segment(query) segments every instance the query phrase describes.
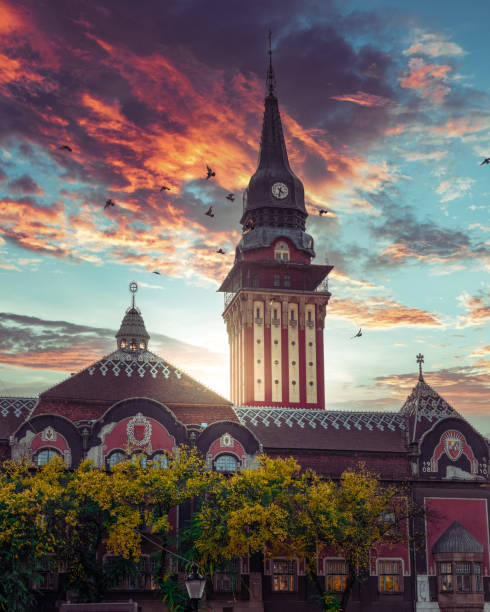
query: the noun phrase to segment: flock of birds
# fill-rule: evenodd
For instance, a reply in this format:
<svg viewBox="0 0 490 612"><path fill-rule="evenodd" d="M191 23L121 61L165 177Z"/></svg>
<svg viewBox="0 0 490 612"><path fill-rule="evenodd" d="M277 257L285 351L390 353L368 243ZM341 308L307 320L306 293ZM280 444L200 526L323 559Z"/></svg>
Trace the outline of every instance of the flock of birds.
<svg viewBox="0 0 490 612"><path fill-rule="evenodd" d="M245 225L242 233L245 234L255 229L255 222L251 217ZM208 180L216 176L216 172L208 165L206 165L206 174L205 179ZM110 198L105 201L104 210L115 206L115 202ZM212 204L204 214L212 218L215 216ZM227 201L234 202L235 200L235 193L228 193L225 197ZM65 144L58 147L62 150L72 153L72 148ZM319 216L321 217L330 211L326 208L320 208L318 211ZM363 337L362 330L361 327L351 339ZM486 165L490 165L490 157L486 157L480 164L480 166ZM162 192L172 190L168 185L162 185L159 191ZM215 253L222 255L226 254L226 251L220 247ZM152 273L156 275L162 274L156 270Z"/></svg>

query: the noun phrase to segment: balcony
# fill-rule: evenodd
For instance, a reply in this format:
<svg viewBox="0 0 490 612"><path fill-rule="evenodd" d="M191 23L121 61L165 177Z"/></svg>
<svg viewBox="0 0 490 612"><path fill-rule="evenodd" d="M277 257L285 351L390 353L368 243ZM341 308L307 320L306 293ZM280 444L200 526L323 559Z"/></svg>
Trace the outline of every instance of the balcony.
<svg viewBox="0 0 490 612"><path fill-rule="evenodd" d="M233 299L236 294L235 292L225 292L224 295L224 308L226 309L230 303Z"/></svg>
<svg viewBox="0 0 490 612"><path fill-rule="evenodd" d="M325 279L319 284L315 290L315 292L320 293L330 293L329 290L328 283L328 279Z"/></svg>

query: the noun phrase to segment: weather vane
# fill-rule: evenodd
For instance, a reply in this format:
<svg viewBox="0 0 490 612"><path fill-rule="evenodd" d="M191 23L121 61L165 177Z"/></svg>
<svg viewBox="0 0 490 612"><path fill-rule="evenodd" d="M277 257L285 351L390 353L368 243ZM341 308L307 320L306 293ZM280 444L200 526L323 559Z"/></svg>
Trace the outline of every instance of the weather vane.
<svg viewBox="0 0 490 612"><path fill-rule="evenodd" d="M420 353L416 356L416 360L419 366L419 380L423 381L422 367L422 363L424 363L424 356Z"/></svg>
<svg viewBox="0 0 490 612"><path fill-rule="evenodd" d="M135 281L131 281L129 285L129 289L132 295L132 307L134 310L135 306L135 293L137 292L138 288L138 286L136 282Z"/></svg>

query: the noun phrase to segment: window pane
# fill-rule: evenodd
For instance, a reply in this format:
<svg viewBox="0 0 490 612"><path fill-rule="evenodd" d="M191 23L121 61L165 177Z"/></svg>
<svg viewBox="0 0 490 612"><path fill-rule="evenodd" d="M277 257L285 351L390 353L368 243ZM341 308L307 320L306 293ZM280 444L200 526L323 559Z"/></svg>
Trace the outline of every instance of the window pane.
<svg viewBox="0 0 490 612"><path fill-rule="evenodd" d="M237 471L237 462L236 458L230 455L221 455L217 458L215 466L217 471L229 472L233 472Z"/></svg>
<svg viewBox="0 0 490 612"><path fill-rule="evenodd" d="M37 464L38 466L42 466L46 464L54 457L58 455L59 457L59 453L53 449L44 449L39 452L37 456Z"/></svg>
<svg viewBox="0 0 490 612"><path fill-rule="evenodd" d="M401 563L398 561L379 561L379 585L380 592L400 592L401 576Z"/></svg>
<svg viewBox="0 0 490 612"><path fill-rule="evenodd" d="M109 466L110 468L114 467L117 463L124 461L126 457L123 452L117 451L113 453L112 453L109 458Z"/></svg>
<svg viewBox="0 0 490 612"><path fill-rule="evenodd" d="M272 565L272 591L286 591L290 592L295 590L296 561L284 560L273 560Z"/></svg>

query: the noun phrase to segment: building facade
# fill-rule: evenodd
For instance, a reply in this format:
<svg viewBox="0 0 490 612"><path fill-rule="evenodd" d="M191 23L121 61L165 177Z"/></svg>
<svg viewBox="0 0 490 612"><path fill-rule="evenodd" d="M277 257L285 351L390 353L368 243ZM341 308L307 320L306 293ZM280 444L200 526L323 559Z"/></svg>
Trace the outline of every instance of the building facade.
<svg viewBox="0 0 490 612"><path fill-rule="evenodd" d="M124 459L128 446L144 449L149 459L162 461L182 443L195 445L205 458L209 468L231 473L250 466L262 451L272 457L295 457L304 468L311 468L326 477L336 479L348 468L362 461L388 483L405 483L414 501L426 509L425 518L406 522L406 536L422 535L416 546L408 543L373 550L369 577L354 588L349 605L350 612L490 610L490 596L488 442L424 380L421 355L416 357L420 368L411 393L399 411L355 412L326 410L324 401L323 328L330 295L326 281L332 266L312 264L315 255L313 238L305 232L306 212L303 186L289 166L271 65L268 74L259 164L245 193L242 218L243 236L236 250L235 263L219 289L225 294L224 318L230 343L230 402L149 350L150 335L133 297L116 336L114 351L34 398L0 398L0 449L3 458L30 455L39 466L58 454L72 468L86 456L105 469ZM237 559L233 572L216 575L209 589L207 608L216 612L316 611L302 558L265 560ZM119 602L117 610L165 610L154 593L148 556L142 555L141 580L122 583L107 599ZM318 574L327 590L340 593L345 585L346 567L341 554L326 551L318 563ZM41 589L47 609L56 609L48 594L56 587L48 577Z"/></svg>

